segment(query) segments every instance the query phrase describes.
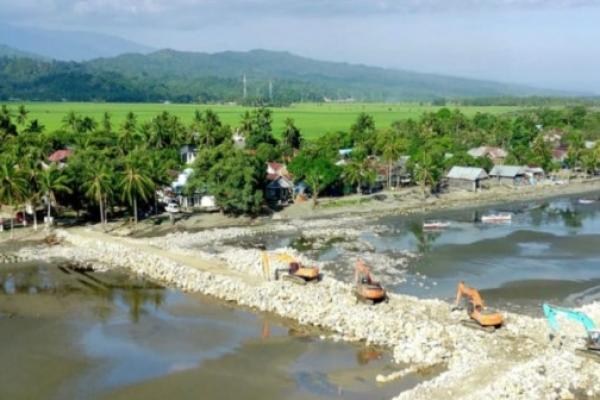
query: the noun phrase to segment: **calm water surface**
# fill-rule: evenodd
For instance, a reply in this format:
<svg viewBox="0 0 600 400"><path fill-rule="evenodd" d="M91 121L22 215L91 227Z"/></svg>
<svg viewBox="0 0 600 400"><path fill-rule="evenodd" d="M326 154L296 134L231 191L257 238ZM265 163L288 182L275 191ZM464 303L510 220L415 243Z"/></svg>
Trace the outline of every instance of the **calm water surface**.
<svg viewBox="0 0 600 400"><path fill-rule="evenodd" d="M322 261L329 261L340 279L350 280L354 260L370 253L383 255L392 260L399 258L404 249L420 254L418 260L411 262L407 270L397 265L397 272L405 271L405 282L398 282L384 269L379 275L391 290L421 297L453 298L458 280L464 280L469 284L482 290L488 302L529 313L539 311L539 305L546 301L572 306L600 299L600 201L590 204L580 204L577 198L563 198L554 200L517 203L501 207L439 212L429 216L386 216L362 226L358 239L336 238L330 243L315 249L299 235L265 238L271 248L291 245ZM481 215L508 211L514 216L509 224L481 224ZM448 229L431 232L423 231L422 225L425 218L450 221L451 225ZM598 193L584 196L599 199ZM352 242L357 243L357 248L352 248Z"/></svg>
<svg viewBox="0 0 600 400"><path fill-rule="evenodd" d="M81 273L70 270L61 271L55 264L0 265L0 399L162 399L170 397L180 399L259 399L280 398L303 399L340 399L389 398L421 381L424 377L415 375L389 385L379 386L374 382L378 373L389 373L400 368L392 365L388 352L363 346L319 340L319 332L303 329L288 321L244 311L208 299L158 287L123 274L109 273Z"/></svg>

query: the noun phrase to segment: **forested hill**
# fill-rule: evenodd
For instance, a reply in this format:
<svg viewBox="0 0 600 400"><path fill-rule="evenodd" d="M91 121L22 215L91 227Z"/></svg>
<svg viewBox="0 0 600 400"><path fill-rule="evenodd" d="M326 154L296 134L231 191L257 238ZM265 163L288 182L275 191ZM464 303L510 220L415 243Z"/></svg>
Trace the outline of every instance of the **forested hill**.
<svg viewBox="0 0 600 400"><path fill-rule="evenodd" d="M249 96L264 96L268 94L268 81L273 80L274 95L279 88L278 81L302 82L310 85L322 95L336 99L353 97L359 100L417 100L441 97L517 96L528 95L546 95L557 94L551 91L485 81L411 72L352 64L321 61L298 56L290 53L261 50L255 50L247 52L223 52L214 54L168 50L161 50L147 55L129 54L89 61L88 65L99 70L118 72L130 77L174 77L178 79L201 79L211 76L237 80L241 90L241 77L245 74L248 80Z"/></svg>
<svg viewBox="0 0 600 400"><path fill-rule="evenodd" d="M126 54L114 57L97 59L81 63L37 60L25 58L4 57L0 59L0 99L97 101L140 101L207 102L244 101L242 75L247 77L247 91L246 102L269 102L273 104L283 104L299 101L320 101L326 98L335 100L352 98L358 101L432 100L438 98L462 98L508 96L550 96L567 94L548 90L536 89L523 86L357 65L320 61L297 56L289 53L260 50L245 52L225 52L213 54L163 50L147 54Z"/></svg>
<svg viewBox="0 0 600 400"><path fill-rule="evenodd" d="M2 44L0 44L0 57L19 58L27 58L38 59L40 60L45 58L36 54L21 50Z"/></svg>

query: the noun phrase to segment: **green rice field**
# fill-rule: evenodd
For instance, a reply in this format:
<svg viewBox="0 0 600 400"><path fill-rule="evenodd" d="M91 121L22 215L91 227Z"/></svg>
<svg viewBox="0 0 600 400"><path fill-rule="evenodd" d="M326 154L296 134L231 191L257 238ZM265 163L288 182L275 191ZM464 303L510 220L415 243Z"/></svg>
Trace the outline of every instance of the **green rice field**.
<svg viewBox="0 0 600 400"><path fill-rule="evenodd" d="M415 103L385 104L370 103L360 104L355 103L351 104L309 104L303 103L281 108L273 108L274 130L277 135L282 129L284 121L288 117L293 119L306 138L310 139L332 131L348 130L359 113L365 112L374 116L377 127L385 127L398 120L419 117L422 113L439 109L439 107L420 105ZM24 104L30 112L29 117L39 120L47 130L54 130L61 127L64 116L71 111L100 120L104 112L108 112L112 116L114 126L119 126L123 120L127 112L131 111L137 114L139 122L150 120L154 116L163 111L167 111L179 117L186 124L190 123L195 110L202 110L210 108L218 113L224 123L234 126L238 124L243 113L252 108L235 105L160 104L136 103L132 104L122 103L85 103L57 102L51 103L33 102ZM514 112L519 107L492 106L490 107L459 107L466 115L471 116L478 112L485 112L497 114ZM15 109L20 103L8 105Z"/></svg>

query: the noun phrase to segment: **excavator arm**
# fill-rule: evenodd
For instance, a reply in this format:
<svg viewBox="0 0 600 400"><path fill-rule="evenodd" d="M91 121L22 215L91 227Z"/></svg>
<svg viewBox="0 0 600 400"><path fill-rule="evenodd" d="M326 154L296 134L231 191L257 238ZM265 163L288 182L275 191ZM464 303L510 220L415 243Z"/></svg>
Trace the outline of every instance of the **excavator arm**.
<svg viewBox="0 0 600 400"><path fill-rule="evenodd" d="M286 263L298 262L295 257L294 257L287 253L278 253L274 255L273 258L279 261Z"/></svg>
<svg viewBox="0 0 600 400"><path fill-rule="evenodd" d="M361 258L356 262L354 279L356 284L358 284L362 279L366 279L368 283L374 282L373 281L373 277L368 267Z"/></svg>
<svg viewBox="0 0 600 400"><path fill-rule="evenodd" d="M458 307L463 296L467 298L472 304L474 308L484 308L484 304L483 300L477 289L467 287L463 281L460 281L457 287L456 300L454 305Z"/></svg>
<svg viewBox="0 0 600 400"><path fill-rule="evenodd" d="M595 358L600 355L600 332L597 328L593 320L584 313L577 311L559 307L552 306L548 304L543 304L543 310L550 327L553 332L558 332L560 328L556 317L561 314L570 319L582 324L587 333L587 349L580 350L587 354L593 354Z"/></svg>
<svg viewBox="0 0 600 400"><path fill-rule="evenodd" d="M571 310L565 308L552 306L548 304L543 304L543 310L550 327L553 331L558 332L559 328L560 328L557 319L557 315L561 314L570 319L578 322L582 324L588 333L596 331L596 327L594 321L582 312Z"/></svg>
<svg viewBox="0 0 600 400"><path fill-rule="evenodd" d="M457 287L457 290L455 308L459 306L461 299L465 296L469 301L469 306L467 309L467 313L471 320L466 322L465 325L473 327L473 320L476 324L475 327L489 331L493 331L504 323L504 317L499 312L486 312L483 300L478 290L466 286L464 282L460 281Z"/></svg>

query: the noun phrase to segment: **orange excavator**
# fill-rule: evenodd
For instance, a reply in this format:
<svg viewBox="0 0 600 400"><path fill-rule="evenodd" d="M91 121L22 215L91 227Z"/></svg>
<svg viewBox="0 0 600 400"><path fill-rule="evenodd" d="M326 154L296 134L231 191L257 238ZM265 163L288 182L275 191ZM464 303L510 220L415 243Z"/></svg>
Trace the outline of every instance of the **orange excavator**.
<svg viewBox="0 0 600 400"><path fill-rule="evenodd" d="M315 266L305 266L294 257L286 253L278 253L271 257L276 260L288 265L288 268L276 268L274 272L276 280L282 279L291 281L298 284L314 283L320 281L322 276L321 276L319 268ZM267 252L262 251L263 273L266 277L270 276L270 260L271 258Z"/></svg>
<svg viewBox="0 0 600 400"><path fill-rule="evenodd" d="M457 290L455 306L453 310L458 309L462 298L466 297L468 301L467 313L470 319L461 321L463 325L474 328L483 330L488 332L492 332L496 329L501 327L504 321L502 314L486 310L483 300L478 290L466 286L462 280L458 285Z"/></svg>
<svg viewBox="0 0 600 400"><path fill-rule="evenodd" d="M388 299L387 294L380 283L374 280L369 269L363 261L359 259L356 264L355 271L355 295L359 301L369 304L374 304Z"/></svg>

